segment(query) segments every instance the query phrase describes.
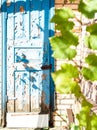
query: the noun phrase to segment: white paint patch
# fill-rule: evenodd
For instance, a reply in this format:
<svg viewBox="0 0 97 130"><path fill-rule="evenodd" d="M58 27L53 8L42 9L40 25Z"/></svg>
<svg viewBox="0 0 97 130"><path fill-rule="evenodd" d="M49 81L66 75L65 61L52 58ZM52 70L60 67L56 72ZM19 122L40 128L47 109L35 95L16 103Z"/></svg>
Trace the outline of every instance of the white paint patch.
<svg viewBox="0 0 97 130"><path fill-rule="evenodd" d="M41 128L48 127L49 119L49 118L48 114L40 114L36 115L27 113L7 113L7 127L10 128Z"/></svg>

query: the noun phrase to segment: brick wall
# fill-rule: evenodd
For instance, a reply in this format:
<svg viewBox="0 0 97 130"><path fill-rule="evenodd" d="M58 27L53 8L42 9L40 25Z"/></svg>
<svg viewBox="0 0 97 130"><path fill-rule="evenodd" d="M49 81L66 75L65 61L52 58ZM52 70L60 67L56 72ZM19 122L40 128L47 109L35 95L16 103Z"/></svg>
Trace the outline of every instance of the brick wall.
<svg viewBox="0 0 97 130"><path fill-rule="evenodd" d="M77 10L78 8L78 4L80 0L76 0L78 1L72 3L72 4L68 1L70 0L55 0L55 8L56 8L69 7L74 10Z"/></svg>
<svg viewBox="0 0 97 130"><path fill-rule="evenodd" d="M89 54L91 51L86 47L85 47L83 39L86 34L86 23L93 22L93 18L92 20L87 19L79 13L77 9L78 7L78 1L72 4L67 0L55 0L55 8L58 8L69 7L73 10L76 15L76 16L75 20L74 18L75 26L73 31L79 36L80 40L79 39L80 44L78 45L76 51L77 49L77 57L76 55L75 59L78 65L80 65L80 66L84 64L84 59L88 53ZM57 126L65 127L66 125L68 126L69 121L67 117L68 116L67 111L69 108L73 110L74 116L80 109L80 104L75 100L74 96L70 95L60 94L57 93L56 104L56 108L57 108L55 112L54 113L54 125ZM97 106L97 82L92 83L84 80L83 78L81 82L81 87L82 91L89 101L95 106ZM60 69L60 65L67 61L61 60L56 60L55 62L55 66L56 70ZM82 25L76 20L78 19L82 21ZM58 33L57 30L55 34L58 35L59 31ZM95 15L95 19L97 19L97 15ZM77 123L77 121L75 118L75 122Z"/></svg>
<svg viewBox="0 0 97 130"><path fill-rule="evenodd" d="M68 116L68 114L67 110L70 109L71 109L74 114L73 116L75 116L76 112L77 114L80 108L80 104L78 104L78 103L73 95L67 94L62 94L56 93L56 109L53 115L54 115L54 126L57 127L61 127L61 130L66 129L66 130L69 129L68 126L70 124ZM55 8L69 7L74 10L74 14L75 13L77 18L80 19L82 18L80 13L77 10L78 6L78 2L76 2L72 4L67 0L55 0ZM75 19L74 18L75 26L73 31L80 37L82 36L81 27L81 26L77 20ZM79 62L81 58L81 46L80 44L77 48L78 54L75 59L76 59L76 60L78 63L79 64L81 63ZM55 68L56 70L60 69L60 65L66 61L62 60L56 60L55 63ZM55 35L58 35L58 32L56 31ZM77 121L75 118L75 123L77 123Z"/></svg>
<svg viewBox="0 0 97 130"><path fill-rule="evenodd" d="M66 128L68 127L69 123L68 114L67 113L67 109L74 109L75 99L73 95L61 94L57 93L56 95L57 95L56 105L56 109L53 115L54 117L53 118L54 122L54 126L56 127L60 127L65 129Z"/></svg>

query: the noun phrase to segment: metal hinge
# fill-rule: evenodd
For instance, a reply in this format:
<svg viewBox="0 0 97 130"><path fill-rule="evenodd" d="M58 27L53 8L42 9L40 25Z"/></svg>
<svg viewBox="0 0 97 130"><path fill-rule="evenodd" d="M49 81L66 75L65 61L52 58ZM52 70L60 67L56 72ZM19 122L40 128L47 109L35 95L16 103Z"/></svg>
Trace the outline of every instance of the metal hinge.
<svg viewBox="0 0 97 130"><path fill-rule="evenodd" d="M53 69L52 68L52 64L48 65L44 65L40 68L43 70Z"/></svg>

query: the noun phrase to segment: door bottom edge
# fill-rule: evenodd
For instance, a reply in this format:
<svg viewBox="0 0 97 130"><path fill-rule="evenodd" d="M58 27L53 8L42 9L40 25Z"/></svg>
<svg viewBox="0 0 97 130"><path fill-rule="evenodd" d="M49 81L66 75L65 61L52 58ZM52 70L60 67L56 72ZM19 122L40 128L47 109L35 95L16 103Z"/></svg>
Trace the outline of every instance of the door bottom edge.
<svg viewBox="0 0 97 130"><path fill-rule="evenodd" d="M7 122L6 127L9 128L48 128L49 126L49 114L35 114L37 115L33 114L35 115L30 114L32 115L28 114L30 115L22 115L24 116L19 115L15 116L11 114L13 113L7 113L6 120L6 124Z"/></svg>

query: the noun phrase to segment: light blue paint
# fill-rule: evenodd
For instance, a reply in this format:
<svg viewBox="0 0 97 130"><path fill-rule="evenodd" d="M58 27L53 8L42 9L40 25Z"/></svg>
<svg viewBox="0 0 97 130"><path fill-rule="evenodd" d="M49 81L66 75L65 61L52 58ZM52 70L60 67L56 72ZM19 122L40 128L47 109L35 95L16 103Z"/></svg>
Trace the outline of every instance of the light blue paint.
<svg viewBox="0 0 97 130"><path fill-rule="evenodd" d="M7 32L6 28L5 24L6 25L7 12L6 14L6 6L4 6L5 4L6 0L2 0L2 4L3 6L1 6L2 16L2 117L3 117L2 121L2 125L4 125L6 121L5 118L6 120L5 116L6 118L6 102L7 98L6 91L7 89L6 86L7 88L6 83L7 75L6 64L7 66L6 59L6 30Z"/></svg>
<svg viewBox="0 0 97 130"><path fill-rule="evenodd" d="M10 6L8 7L7 8L7 13L5 7L5 0L2 4L2 26L3 24L2 31L3 29L2 37L3 41L2 42L2 52L3 58L2 65L3 63L2 72L3 76L2 80L3 84L3 98L2 103L3 103L2 107L4 116L5 119L6 107L6 92L8 92L9 99L12 92L14 88L15 90L15 95L18 95L21 89L22 93L21 95L23 99L21 101L22 108L24 106L27 101L24 94L25 92L25 86L28 87L29 91L29 96L37 97L35 98L41 100L42 97L43 99L46 107L50 105L51 110L52 109L54 108L53 103L54 95L54 91L55 91L53 82L50 75L53 70L54 72L54 59L50 56L52 52L51 49L49 41L49 37L53 35L54 35L54 25L50 24L50 20L54 13L54 0L33 0L29 2L30 1L22 1L16 0L15 2L11 2ZM52 64L52 69L43 70L40 68L44 65L49 65ZM24 12L20 12L20 6L24 6ZM14 70L15 71L11 72L13 68L10 67L14 64L15 64ZM9 78L14 73L14 81L11 81L11 78L13 79L13 77ZM37 63L34 68L33 66L29 64L32 63ZM29 101L30 102L31 102L33 98L31 100L29 97ZM29 109L31 112L31 105ZM18 8L14 9L14 7L15 6ZM39 94L40 97L36 96ZM6 14L7 14L7 19L6 18ZM37 103L36 106L38 106ZM21 68L19 67L22 66Z"/></svg>

